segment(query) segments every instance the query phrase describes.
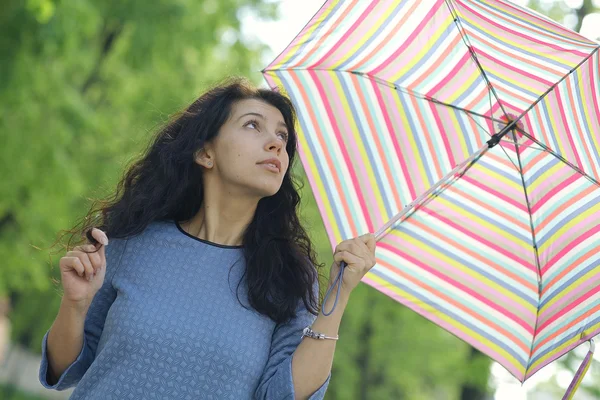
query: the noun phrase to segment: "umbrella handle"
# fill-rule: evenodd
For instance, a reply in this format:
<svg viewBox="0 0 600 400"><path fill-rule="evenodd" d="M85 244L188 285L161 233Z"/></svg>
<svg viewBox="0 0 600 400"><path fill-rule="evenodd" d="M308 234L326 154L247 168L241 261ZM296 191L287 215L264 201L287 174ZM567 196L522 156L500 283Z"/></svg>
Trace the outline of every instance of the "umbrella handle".
<svg viewBox="0 0 600 400"><path fill-rule="evenodd" d="M593 339L589 340L590 345L590 349L576 373L563 398L563 400L571 400L582 381L584 376L589 368L592 362L592 358L595 348Z"/></svg>
<svg viewBox="0 0 600 400"><path fill-rule="evenodd" d="M340 265L339 271L333 283L329 288L324 297L322 305L322 312L324 316L328 316L332 314L336 307L340 293L343 277L344 270L346 266L346 263L342 261ZM324 308L327 301L333 289L334 289L337 283L337 287L338 286L336 295L334 303L330 311L327 313Z"/></svg>

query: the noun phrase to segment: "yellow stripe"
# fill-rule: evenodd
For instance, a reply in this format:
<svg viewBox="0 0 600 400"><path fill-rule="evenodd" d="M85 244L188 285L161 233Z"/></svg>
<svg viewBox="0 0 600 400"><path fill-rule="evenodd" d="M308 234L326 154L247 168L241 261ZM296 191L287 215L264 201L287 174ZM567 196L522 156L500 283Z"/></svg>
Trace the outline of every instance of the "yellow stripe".
<svg viewBox="0 0 600 400"><path fill-rule="evenodd" d="M593 124L591 119L590 114L591 107L587 106L585 101L586 97L584 88L589 86L584 84L577 85L578 86L582 101L581 108L584 114L586 123L594 144L596 151L600 152L600 147L597 135L593 132L592 128ZM584 77L583 70L584 69L580 68L576 71L577 75L578 82L585 82ZM591 159L590 162L594 162ZM594 60L587 60L590 61Z"/></svg>
<svg viewBox="0 0 600 400"><path fill-rule="evenodd" d="M393 12L398 6L394 2L390 2L391 6L388 7L388 9L375 23L371 24L371 28L368 32L361 36L361 40L343 56L339 58L341 59L337 63L332 66L332 70L337 68L344 63L351 57L357 53L359 48L365 44L373 35L384 23L385 21Z"/></svg>
<svg viewBox="0 0 600 400"><path fill-rule="evenodd" d="M414 177L406 177L409 178L421 179L421 182L428 182L429 184L433 184L433 182L429 182L429 179L422 165L418 161L419 147L415 141L414 134L418 134L415 132L413 133L412 129L409 123L410 116L400 100L400 93L397 91L393 91L392 97L394 101L395 106L398 111L398 113L401 117L401 121L404 132L407 132L406 137L409 143L410 149L411 154L415 156L416 165L420 178ZM412 166L408 165L410 171L411 167ZM402 173L399 170L398 173Z"/></svg>
<svg viewBox="0 0 600 400"><path fill-rule="evenodd" d="M313 187L313 193L315 197L321 199L320 203L325 207L325 217L333 228L336 244L342 241L341 229L335 221L335 216L331 204L327 197L327 193L324 186L323 181L319 176L317 166L313 155L306 139L306 134L303 132L298 120L296 130L298 138L299 146L303 148L308 167L304 164L305 172L313 177L313 182L315 182L317 186L316 191ZM284 94L290 98L281 79L274 73L269 72L267 73Z"/></svg>
<svg viewBox="0 0 600 400"><path fill-rule="evenodd" d="M419 52L406 61L407 63L389 80L394 83L398 80L424 58L427 53L440 38L448 28L448 26L454 23L453 16L449 15L443 20L439 20L440 24L439 28L428 37L428 43L423 43ZM418 46L417 40L410 45L413 46ZM395 43L393 40L389 42L393 47ZM433 16L436 20L437 23L437 16Z"/></svg>
<svg viewBox="0 0 600 400"><path fill-rule="evenodd" d="M456 136L458 136L458 140L460 144L460 147L462 151L462 159L467 159L470 154L468 149L466 140L467 136L466 134L460 134ZM454 132L462 132L462 129L460 125L457 117L457 113L453 112L449 113L454 129ZM455 153L455 158L458 158ZM446 133L441 133L444 134Z"/></svg>
<svg viewBox="0 0 600 400"><path fill-rule="evenodd" d="M513 189L522 193L523 189L522 183L518 183L497 172L492 169L485 168L479 164L475 164L471 169L477 170L483 174L484 174L490 178L490 181L498 181L503 183L509 186ZM505 166L501 168L506 168Z"/></svg>
<svg viewBox="0 0 600 400"><path fill-rule="evenodd" d="M532 47L524 47L522 43L518 43L513 41L510 41L504 36L500 42L508 44L525 51L529 53L537 55L544 58L556 61L565 65L565 67L571 67L576 66L572 62L560 57L559 57L554 54L559 54L561 53L556 51L551 54L543 53L534 51ZM462 14L461 19L468 21L471 25L493 37L497 37L497 34L491 31L486 29L482 26L478 24L473 20L466 17L467 14Z"/></svg>
<svg viewBox="0 0 600 400"><path fill-rule="evenodd" d="M592 363L592 359L590 358L587 362L581 374L578 379L575 383L571 391L571 392L566 399L568 400L572 400L573 399L575 394L584 378Z"/></svg>
<svg viewBox="0 0 600 400"><path fill-rule="evenodd" d="M502 14L509 13L511 17L525 24L535 26L539 28L544 31L549 31L558 36L564 39L570 43L577 43L578 45L585 46L581 43L585 38L580 37L579 40L570 37L555 30L558 27L554 26L550 27L550 22L546 25L536 23L535 19L527 19L521 18L516 14L510 12L509 10L500 8L495 3L491 3L488 1L482 0L486 5ZM530 30L534 35L538 34L534 30ZM493 15L489 18L496 19L497 17ZM587 45L591 47L595 46L591 43Z"/></svg>
<svg viewBox="0 0 600 400"><path fill-rule="evenodd" d="M467 336L482 344L485 347L490 349L504 357L514 368L518 370L521 375L524 375L526 369L512 355L491 341L461 324L457 321L426 303L404 291L403 291L391 283L386 281L370 271L366 276L377 284L383 286L392 291L404 300L407 304L415 304L427 312L434 315L448 324L457 329Z"/></svg>
<svg viewBox="0 0 600 400"><path fill-rule="evenodd" d="M545 98L544 101L546 108L548 111L548 119L550 123L551 128L549 133L554 137L559 148L558 153L562 155L570 154L570 144L567 144L568 149L566 149L561 137L558 132L563 132L564 130L562 126L558 126L557 121L562 120L559 115L553 115L553 111L554 111L548 98Z"/></svg>
<svg viewBox="0 0 600 400"><path fill-rule="evenodd" d="M600 212L600 204L598 203L589 209L582 213L578 214L575 218L571 219L559 228L550 238L546 239L543 245L539 247L540 254L546 252L549 247L555 245L553 238L562 237L575 225L576 225L582 221L592 217L595 213Z"/></svg>
<svg viewBox="0 0 600 400"><path fill-rule="evenodd" d="M347 120L352 132L352 136L360 155L359 161L361 159L368 175L369 183L373 188L377 189L378 186L374 170L370 162L368 162L369 158L366 148L367 144L362 145L363 141L358 130L358 125L352 121L352 111L350 107L350 101L355 101L346 97L340 79L338 79L335 72L329 70L330 77L336 88L336 95L340 100ZM381 214L385 222L388 218L382 196L377 194L379 190L373 190L377 202L379 214ZM361 190L359 186L356 190ZM359 102L357 98L355 102Z"/></svg>
<svg viewBox="0 0 600 400"><path fill-rule="evenodd" d="M537 307L531 304L510 290L501 286L484 276L456 261L435 249L416 239L407 233L404 233L397 230L392 230L389 234L396 236L402 241L410 243L428 254L430 254L442 262L482 283L483 284L488 287L493 288L499 293L521 305L532 314L531 317L535 317L537 314Z"/></svg>
<svg viewBox="0 0 600 400"><path fill-rule="evenodd" d="M283 67L297 53L301 46L305 44L312 36L314 32L333 11L336 7L340 0L332 0L329 2L330 8L324 12L319 20L314 20L303 36L298 38L295 45L289 47L286 52L282 56L281 61L277 64L271 66L271 69L275 69ZM312 50L312 47L305 48L305 52L308 52Z"/></svg>
<svg viewBox="0 0 600 400"><path fill-rule="evenodd" d="M523 76L520 74L516 75L508 75L502 72L506 71L505 69L493 68L498 65L494 63L489 63L491 64L485 66L486 71L490 72L502 79L507 81L519 88L525 89L537 95L541 95L545 91L546 87L539 88L535 88L531 86L524 85L524 83L529 81L529 78L523 80ZM514 90L513 88L508 90ZM515 78L510 78L512 76Z"/></svg>
<svg viewBox="0 0 600 400"><path fill-rule="evenodd" d="M446 102L454 105L458 98L463 95L466 91L481 75L480 71L474 68L470 76L464 78L464 83L455 91L449 95L445 101ZM463 78L461 75L461 81Z"/></svg>
<svg viewBox="0 0 600 400"><path fill-rule="evenodd" d="M554 355L560 354L564 353L565 349L574 343L580 340L581 335L577 335L559 346L554 348L549 352L541 358L531 365L527 372L531 371L541 364L543 364ZM598 323L593 326L589 327L585 330L591 332L600 329L600 323Z"/></svg>
<svg viewBox="0 0 600 400"><path fill-rule="evenodd" d="M537 189L539 185L553 181L552 177L558 172L564 168L565 164L561 163L557 163L549 169L545 169L543 173L533 182L528 186L527 191L532 194Z"/></svg>
<svg viewBox="0 0 600 400"><path fill-rule="evenodd" d="M597 276L600 271L600 265L579 278L575 282L571 283L563 290L551 300L547 303L540 310L540 315L544 313L548 307L551 307L555 303L571 293L578 290L581 282L587 281L590 282L593 278L593 277Z"/></svg>
<svg viewBox="0 0 600 400"><path fill-rule="evenodd" d="M471 214L463 209L444 198L439 197L435 200L444 206L465 217L465 219L473 221L485 228L506 239L519 247L529 254L531 253L531 244L522 240L520 240L516 237L512 235L508 235L506 231L501 226L493 224L476 215Z"/></svg>

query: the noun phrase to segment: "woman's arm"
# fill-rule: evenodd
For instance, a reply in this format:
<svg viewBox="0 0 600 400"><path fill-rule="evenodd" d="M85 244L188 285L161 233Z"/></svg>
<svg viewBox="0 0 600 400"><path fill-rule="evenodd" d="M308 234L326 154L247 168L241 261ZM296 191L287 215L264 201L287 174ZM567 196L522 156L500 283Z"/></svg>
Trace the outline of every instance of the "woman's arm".
<svg viewBox="0 0 600 400"><path fill-rule="evenodd" d="M83 344L84 332L84 325L87 309L82 309L76 305L70 304L63 299L57 316L48 333L47 340L47 351L48 365L47 378L50 385L56 384L59 378L70 365L73 364L81 352Z"/></svg>
<svg viewBox="0 0 600 400"><path fill-rule="evenodd" d="M304 338L295 352L292 361L292 372L296 399L306 399L324 384L331 372L332 364L337 341L333 340L317 340L309 338ZM344 291L340 291L340 296L334 311L329 315L325 317L321 312L311 327L315 331L333 337L337 336L342 317L350 295ZM333 307L334 297L332 295L324 305L324 309L329 310ZM334 290L331 294L336 294Z"/></svg>
<svg viewBox="0 0 600 400"><path fill-rule="evenodd" d="M347 305L351 291L356 287L362 278L375 264L375 249L376 243L373 235L365 235L358 238L342 242L337 247L334 254L334 263L331 269L329 286L334 282L339 270L341 261L347 262L337 304L333 312L327 316L320 313L312 325L313 331L332 337L337 336L342 317ZM294 353L292 361L292 371L295 399L307 399L324 384L331 372L336 344L336 340L326 339L322 340L309 338L304 338ZM324 309L331 310L335 301L334 295L327 299ZM337 286L332 288L332 294L336 294Z"/></svg>

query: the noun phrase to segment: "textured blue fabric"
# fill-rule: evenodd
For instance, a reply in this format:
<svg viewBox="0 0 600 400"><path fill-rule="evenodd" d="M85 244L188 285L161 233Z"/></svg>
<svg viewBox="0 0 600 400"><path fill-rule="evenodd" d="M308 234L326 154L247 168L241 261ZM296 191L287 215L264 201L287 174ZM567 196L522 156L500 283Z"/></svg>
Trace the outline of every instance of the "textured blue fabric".
<svg viewBox="0 0 600 400"><path fill-rule="evenodd" d="M237 399L294 399L291 365L292 355L300 342L302 329L316 318L300 305L297 317L286 324L278 324L248 307L246 286L240 283L245 265L241 248L222 246L203 241L188 235L174 222L158 222L152 224L140 235L125 240L111 239L106 251L107 269L104 284L95 297L86 317L84 343L80 355L53 386L47 382L47 333L43 340L39 379L44 386L51 389L61 390L77 385L70 399ZM323 399L330 378L310 399ZM241 307L239 300L248 308Z"/></svg>

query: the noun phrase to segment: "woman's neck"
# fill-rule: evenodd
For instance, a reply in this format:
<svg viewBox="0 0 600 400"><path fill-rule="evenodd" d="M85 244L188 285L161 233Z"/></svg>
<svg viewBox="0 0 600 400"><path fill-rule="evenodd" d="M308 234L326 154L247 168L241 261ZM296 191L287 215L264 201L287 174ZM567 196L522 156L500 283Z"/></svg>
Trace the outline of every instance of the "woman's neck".
<svg viewBox="0 0 600 400"><path fill-rule="evenodd" d="M245 230L252 220L257 206L258 201L251 201L241 198L230 198L226 200L220 198L212 198L209 194L205 192L203 204L197 214L189 220L181 223L181 227L190 234L204 240L223 245L232 246L238 246L243 244L243 238Z"/></svg>

